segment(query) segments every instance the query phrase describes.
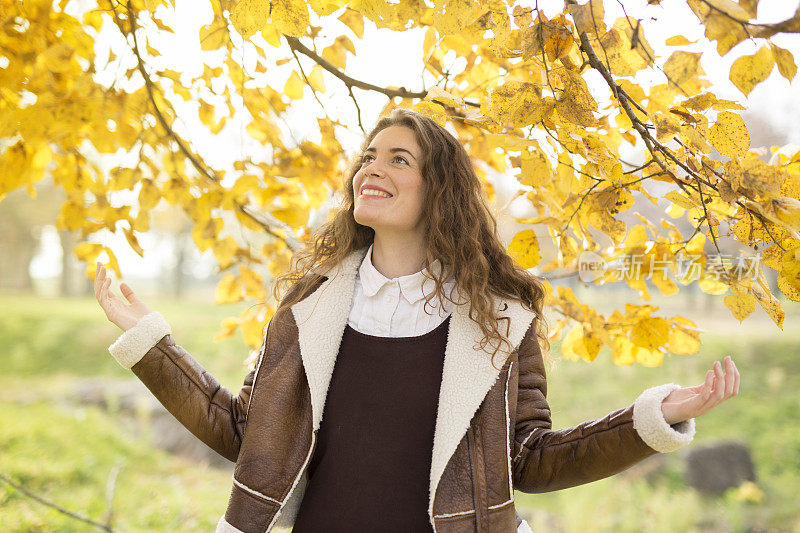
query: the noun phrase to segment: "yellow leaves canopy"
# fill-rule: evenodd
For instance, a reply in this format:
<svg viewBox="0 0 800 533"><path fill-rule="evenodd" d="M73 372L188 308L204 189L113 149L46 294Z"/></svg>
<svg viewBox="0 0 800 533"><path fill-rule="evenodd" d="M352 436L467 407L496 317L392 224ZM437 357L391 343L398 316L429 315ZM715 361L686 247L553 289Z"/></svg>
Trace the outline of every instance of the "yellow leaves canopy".
<svg viewBox="0 0 800 533"><path fill-rule="evenodd" d="M633 264L623 269L624 281L603 274L595 283L623 281L649 299L647 278L664 294L673 294L682 285L696 282L703 291L718 295L740 321L759 303L780 327L785 314L766 283L725 281L700 272L677 275L676 250L697 254L701 268L708 267L707 240L725 238L726 222L737 241L763 249L765 267L778 271L778 290L795 301L800 294L800 152L784 154L767 164L753 149L738 103L717 98L702 73L700 52L677 50L662 64L666 82L648 85L641 80L660 70L646 35L651 19L622 17L606 28L604 0L587 0L547 17L529 3L467 0L351 0L237 0L226 7L212 2L214 17L196 36L207 57L201 75L193 78L173 65L155 64L169 54L150 30L171 34L173 30L152 12L172 9L164 0L135 0L138 45L134 50L129 24L118 25L99 9L45 21L43 12L12 7L11 15L32 24L25 32L11 30L0 37L9 62L0 75L0 198L15 188L31 186L50 172L67 196L58 215L57 225L91 236L96 231L122 229L129 247L141 255L140 232L148 231L152 213L167 204L180 208L192 221L191 236L199 251L212 250L221 271L258 263L273 277L289 267L292 249L312 234L309 217L340 186L345 158L337 136L348 129L347 120L319 119L320 140L290 139L282 125L293 106L318 105L310 99L333 87L387 94L400 87L373 87L347 82L349 57L364 45L366 18L378 27L399 31L426 28L419 70L435 80L418 99L392 95L382 113L396 107L413 108L452 130L467 149L490 201L495 197L488 170L515 175L524 189L513 196L537 212L517 221L533 225L512 236L508 251L520 265L543 274L557 268L573 268L583 251L592 250L611 262L634 250L648 262L638 277ZM564 355L591 361L607 345L616 364L660 365L664 353L693 354L699 347L699 329L682 317L657 317L653 306L631 306L606 318L560 287L547 303L564 314L557 327L566 331ZM232 167L218 168L194 150L193 131L172 126L184 108L174 102L197 102L196 115L185 122L213 135L226 133L244 108L243 130L259 143L259 153L238 153ZM770 28L749 26L759 51L735 60L729 76L746 95L775 67L787 81L798 71L791 47L781 48L768 40ZM747 37L746 27L719 10L748 21L755 16L755 1L687 2L722 55ZM221 303L263 296L265 280L250 267L225 273L214 298ZM111 87L99 83L85 65L100 69L106 58L94 58L95 38L99 29L116 31L130 49L114 49L107 63L128 65ZM670 217L686 216L695 230L687 242L672 222L655 223L639 213L632 225L618 216L640 200L668 199ZM240 327L248 344L258 344L269 306L222 323L222 336ZM124 151L138 160L105 170L92 158ZM234 238L231 226L263 235L269 242L254 249ZM645 151L640 167L622 160L623 141ZM106 251L93 243L75 251L87 261ZM120 205L112 193L131 190L135 206ZM682 47L694 43L677 34L663 44ZM286 45L299 41L280 37L299 37L311 54ZM288 78L276 88L269 77L279 71ZM353 124L359 110L337 109ZM323 74L323 62L343 75ZM410 92L424 86L398 80ZM273 48L262 50L257 33ZM658 195L646 185L659 180ZM712 147L729 161L712 158ZM606 88L587 82L592 76ZM663 182L675 189L664 193Z"/></svg>

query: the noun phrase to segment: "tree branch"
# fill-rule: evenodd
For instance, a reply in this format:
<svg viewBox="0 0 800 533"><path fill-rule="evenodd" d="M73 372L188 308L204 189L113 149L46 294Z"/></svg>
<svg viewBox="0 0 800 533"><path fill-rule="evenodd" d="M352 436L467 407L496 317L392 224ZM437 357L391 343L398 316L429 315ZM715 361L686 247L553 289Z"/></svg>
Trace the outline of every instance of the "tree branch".
<svg viewBox="0 0 800 533"><path fill-rule="evenodd" d="M114 533L109 521L108 525L90 519L67 510L37 495L21 485L13 481L8 477L2 473L0 473L0 479L28 497L65 515L108 532Z"/></svg>
<svg viewBox="0 0 800 533"><path fill-rule="evenodd" d="M356 87L365 90L381 93L391 98L398 96L404 98L415 98L424 99L428 94L427 90L418 92L410 91L402 87L395 89L383 87L353 78L340 70L334 65L307 47L296 37L284 35L291 49L301 53L312 59L323 68L342 81L350 89ZM465 101L465 104L475 107L480 107L480 103Z"/></svg>
<svg viewBox="0 0 800 533"><path fill-rule="evenodd" d="M200 173L212 182L219 183L219 178L201 162L199 158L191 152L182 139L172 128L159 108L155 99L153 83L145 68L144 62L140 52L136 34L135 15L131 2L127 1L126 6L130 26L127 32L125 30L113 4L110 4L114 12L114 19L122 34L131 34L133 41L132 50L137 60L137 68L144 80L149 100L159 123L171 139L176 142L180 150L184 155ZM289 227L269 213L263 213L263 216L271 220L267 222L261 220L248 211L246 206L237 201L235 204L238 210L254 220L258 224L268 233L276 238L282 240L291 250L296 250L302 247L302 243L295 237ZM272 228L277 227L281 229L287 234L283 237Z"/></svg>

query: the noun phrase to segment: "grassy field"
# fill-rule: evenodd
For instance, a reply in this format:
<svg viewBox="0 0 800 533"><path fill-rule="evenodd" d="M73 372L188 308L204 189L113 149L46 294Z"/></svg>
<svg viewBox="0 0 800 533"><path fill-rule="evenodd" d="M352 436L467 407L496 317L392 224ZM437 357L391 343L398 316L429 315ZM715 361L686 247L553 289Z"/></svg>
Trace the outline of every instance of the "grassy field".
<svg viewBox="0 0 800 533"><path fill-rule="evenodd" d="M548 395L554 428L568 427L630 404L644 388L672 381L687 386L698 384L713 361L732 354L741 374L740 394L697 419L697 434L691 446L663 456L664 466L657 475L645 479L636 467L612 478L554 493L532 495L517 493L517 508L538 532L631 531L800 531L800 414L800 336L797 304L786 304L787 316L783 332L757 313L741 325L726 312L702 306L684 313L674 301L664 302L665 316L694 314L700 326L708 328L699 355L666 357L661 368L615 367L605 349L594 363L561 361L556 343L551 350L556 361L548 376ZM81 377L131 378L132 374L118 366L106 349L121 331L104 317L94 299L74 300L44 299L15 295L0 295L0 342L4 348L0 360L0 472L66 508L102 522L107 510L107 484L111 470L118 469L113 502L115 531L211 531L225 508L230 488L230 473L173 456L150 446L144 421L116 416L94 407L76 406L63 399ZM214 344L211 340L223 318L239 313L247 304L226 307L148 298L149 307L159 310L170 323L177 341L225 385L237 391L246 372L243 362L248 352L239 337ZM750 448L756 468L758 484L749 491L732 489L719 497L703 496L684 484L684 455L689 448L723 440L740 441ZM0 531L94 531L98 530L52 511L0 481ZM611 305L608 298L595 294L598 304Z"/></svg>

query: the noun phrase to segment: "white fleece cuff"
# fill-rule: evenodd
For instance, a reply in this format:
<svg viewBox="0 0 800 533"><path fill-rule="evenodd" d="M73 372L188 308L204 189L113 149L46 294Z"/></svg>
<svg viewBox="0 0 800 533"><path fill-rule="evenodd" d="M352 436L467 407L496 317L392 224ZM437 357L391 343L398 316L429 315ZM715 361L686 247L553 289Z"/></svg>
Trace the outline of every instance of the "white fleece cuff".
<svg viewBox="0 0 800 533"><path fill-rule="evenodd" d="M215 533L244 533L244 532L235 527L228 523L225 519L225 515L222 515L219 520L215 529Z"/></svg>
<svg viewBox="0 0 800 533"><path fill-rule="evenodd" d="M646 444L657 451L663 453L671 452L686 445L692 441L695 434L695 422L693 418L671 425L667 424L661 409L661 404L664 398L673 390L682 388L673 382L645 389L634 402L633 415L633 426Z"/></svg>
<svg viewBox="0 0 800 533"><path fill-rule="evenodd" d="M171 328L162 315L155 310L142 317L132 328L123 332L120 336L108 349L111 354L123 368L129 369L133 366L161 339L167 334L171 334Z"/></svg>

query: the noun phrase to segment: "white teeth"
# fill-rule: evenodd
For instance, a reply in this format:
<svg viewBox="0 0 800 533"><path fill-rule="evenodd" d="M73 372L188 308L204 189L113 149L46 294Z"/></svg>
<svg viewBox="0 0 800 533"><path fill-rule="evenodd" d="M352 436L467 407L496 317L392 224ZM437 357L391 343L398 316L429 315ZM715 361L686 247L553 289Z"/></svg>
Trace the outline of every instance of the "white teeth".
<svg viewBox="0 0 800 533"><path fill-rule="evenodd" d="M391 195L382 191L377 190L373 189L363 189L361 193L363 195L377 195L386 197L390 197Z"/></svg>

